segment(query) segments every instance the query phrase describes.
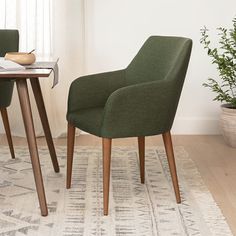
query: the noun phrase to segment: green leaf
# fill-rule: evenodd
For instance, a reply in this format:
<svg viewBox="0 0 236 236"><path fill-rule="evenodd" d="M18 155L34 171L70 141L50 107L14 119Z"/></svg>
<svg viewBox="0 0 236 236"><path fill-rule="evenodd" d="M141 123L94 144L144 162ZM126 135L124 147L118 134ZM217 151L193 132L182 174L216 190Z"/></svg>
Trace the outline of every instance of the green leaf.
<svg viewBox="0 0 236 236"><path fill-rule="evenodd" d="M209 88L213 92L217 94L214 100L228 103L235 107L236 107L236 17L232 20L233 24L233 27L229 29L222 27L217 28L219 38L218 42L220 46L211 48L211 43L210 38L208 33L209 31L205 26L200 30L201 36L200 42L207 51L207 53L211 58L212 64L215 64L222 82L217 82L215 79L209 78L207 82L202 84L205 87Z"/></svg>

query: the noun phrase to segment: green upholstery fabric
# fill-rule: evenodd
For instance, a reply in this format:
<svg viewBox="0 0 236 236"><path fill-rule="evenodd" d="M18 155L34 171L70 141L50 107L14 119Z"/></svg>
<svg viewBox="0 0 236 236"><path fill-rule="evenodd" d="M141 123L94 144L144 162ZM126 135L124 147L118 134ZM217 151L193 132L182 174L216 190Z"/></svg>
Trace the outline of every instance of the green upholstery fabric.
<svg viewBox="0 0 236 236"><path fill-rule="evenodd" d="M69 93L67 118L68 122L80 129L101 137L114 138L144 136L157 135L169 131L172 126L186 73L192 48L192 40L187 38L158 36L151 36L145 43L128 67L123 70L87 76L76 79L71 85Z"/></svg>
<svg viewBox="0 0 236 236"><path fill-rule="evenodd" d="M2 108L6 108L10 105L12 97L13 89L14 85L14 81L3 81L1 78L0 81L0 109Z"/></svg>
<svg viewBox="0 0 236 236"><path fill-rule="evenodd" d="M102 122L104 107L96 107L94 108L82 109L78 111L76 111L70 114L70 122L74 124L76 127L80 127L80 129L90 133L97 134L101 133L100 129ZM78 118L79 116L79 120Z"/></svg>
<svg viewBox="0 0 236 236"><path fill-rule="evenodd" d="M7 51L8 52L16 52L18 51L19 39L19 34L17 30L0 30L0 57L4 57ZM11 102L12 95L14 83L13 79L11 82L9 79L5 80L2 77L0 80L0 108L5 108L9 106Z"/></svg>

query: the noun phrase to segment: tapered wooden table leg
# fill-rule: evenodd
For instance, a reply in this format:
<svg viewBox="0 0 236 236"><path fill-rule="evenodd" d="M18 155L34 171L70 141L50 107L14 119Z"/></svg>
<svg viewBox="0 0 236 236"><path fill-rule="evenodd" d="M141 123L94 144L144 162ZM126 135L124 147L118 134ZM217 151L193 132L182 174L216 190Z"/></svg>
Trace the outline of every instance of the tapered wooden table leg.
<svg viewBox="0 0 236 236"><path fill-rule="evenodd" d="M26 79L17 79L16 82L19 97L22 113L25 129L28 143L31 160L32 164L35 181L41 212L42 216L46 216L48 215L48 211L47 207L45 194L42 176L37 146L35 135L34 125L33 122L31 109L28 91Z"/></svg>
<svg viewBox="0 0 236 236"><path fill-rule="evenodd" d="M11 155L14 160L15 158L15 157L13 145L11 134L11 132L9 122L7 110L6 108L2 108L1 111L1 113L2 117L5 130L8 142Z"/></svg>
<svg viewBox="0 0 236 236"><path fill-rule="evenodd" d="M46 139L50 154L52 162L55 172L59 172L59 167L58 163L55 149L52 137L48 120L44 103L41 89L39 79L37 78L31 78L30 80L32 88L35 98L37 106L42 124Z"/></svg>

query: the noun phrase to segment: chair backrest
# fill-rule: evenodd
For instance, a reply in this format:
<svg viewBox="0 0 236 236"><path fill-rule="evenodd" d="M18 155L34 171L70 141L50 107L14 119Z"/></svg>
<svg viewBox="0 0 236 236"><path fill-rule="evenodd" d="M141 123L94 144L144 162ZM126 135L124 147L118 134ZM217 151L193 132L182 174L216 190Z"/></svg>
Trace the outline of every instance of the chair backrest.
<svg viewBox="0 0 236 236"><path fill-rule="evenodd" d="M162 36L150 36L146 41L129 65L126 70L126 81L127 85L135 84L138 83L147 82L165 79L168 74L170 73L173 68L177 68L181 69L184 73L184 78L186 71L191 51L192 44L192 40L187 38L180 37ZM185 67L185 73L184 69Z"/></svg>
<svg viewBox="0 0 236 236"><path fill-rule="evenodd" d="M0 57L4 57L7 51L8 52L16 52L18 51L19 43L19 35L18 30L0 30Z"/></svg>
<svg viewBox="0 0 236 236"><path fill-rule="evenodd" d="M16 52L18 51L19 43L19 35L18 30L0 30L0 57L4 57L7 51L8 52ZM11 102L12 95L14 83L14 81L10 81L9 79L6 80L1 78L0 81L0 108L5 108L9 106Z"/></svg>

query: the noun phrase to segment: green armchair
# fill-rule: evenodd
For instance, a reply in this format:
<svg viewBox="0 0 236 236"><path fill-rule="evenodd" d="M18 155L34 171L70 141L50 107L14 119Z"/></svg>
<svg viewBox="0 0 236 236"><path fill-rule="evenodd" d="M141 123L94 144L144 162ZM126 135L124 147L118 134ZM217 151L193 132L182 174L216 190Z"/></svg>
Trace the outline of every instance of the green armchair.
<svg viewBox="0 0 236 236"><path fill-rule="evenodd" d="M13 146L10 129L8 117L7 108L10 104L11 102L14 84L14 83L13 79L12 81L8 79L6 81L3 77L0 80L0 109L3 122L9 146L12 158L16 158L15 157ZM19 35L17 30L0 30L0 57L4 57L7 51L8 52L14 52L18 51L19 39Z"/></svg>
<svg viewBox="0 0 236 236"><path fill-rule="evenodd" d="M131 137L138 137L140 168L141 182L144 183L145 173L145 136L162 134L166 151L176 197L177 203L181 203L173 149L170 131L173 123L177 107L184 81L190 57L192 45L192 39L179 37L151 36L144 44L138 53L126 69L117 71L85 76L79 78L72 82L69 92L67 117L68 125L68 143L67 166L67 188L71 188L71 182L75 129L77 128L103 138L103 183L104 215L108 215L109 188L111 149L111 143L113 138Z"/></svg>

